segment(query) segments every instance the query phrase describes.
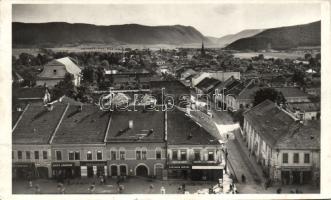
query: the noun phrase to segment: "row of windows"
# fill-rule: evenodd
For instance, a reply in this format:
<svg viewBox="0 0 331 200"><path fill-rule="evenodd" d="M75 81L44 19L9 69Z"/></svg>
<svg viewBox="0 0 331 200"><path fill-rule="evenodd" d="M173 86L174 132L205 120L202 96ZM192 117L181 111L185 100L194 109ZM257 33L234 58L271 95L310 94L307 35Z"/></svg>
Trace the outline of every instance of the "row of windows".
<svg viewBox="0 0 331 200"><path fill-rule="evenodd" d="M172 149L172 160L187 160L187 150L185 149L178 150L174 149L173 151ZM201 150L194 150L193 157L194 160L197 161L201 161ZM214 151L213 150L209 150L207 160L210 161L214 161L215 159Z"/></svg>
<svg viewBox="0 0 331 200"><path fill-rule="evenodd" d="M30 151L17 151L17 159L19 160L23 159L23 155L25 152L25 159L29 160L30 159L33 157L35 160L39 160L40 158L40 152L38 151L34 151L33 150L33 155L31 155L32 152ZM47 151L42 151L42 157L44 160L48 159ZM12 159L15 159L15 151L12 151Z"/></svg>
<svg viewBox="0 0 331 200"><path fill-rule="evenodd" d="M80 160L81 156L80 155L80 151L69 151L68 156L68 160ZM64 159L62 157L62 151L55 151L56 159L56 160L60 160ZM93 158L92 151L87 151L86 156L86 160L93 160ZM96 158L98 160L102 160L103 156L102 151L97 151Z"/></svg>
<svg viewBox="0 0 331 200"><path fill-rule="evenodd" d="M113 160L125 160L126 158L126 151L124 150L120 150L119 152L115 150L111 150L110 153L110 159ZM68 154L68 160L80 160L81 156L79 151L70 151ZM137 150L136 153L136 160L146 160L147 158L147 151L145 150ZM56 156L56 160L61 160L63 159L62 155L62 151L55 151ZM86 156L86 160L93 160L93 158L92 151L87 151ZM97 160L101 160L103 159L103 155L102 151L97 151L96 158ZM157 150L156 149L155 154L156 159L161 159L161 150ZM119 157L117 156L118 154L119 156Z"/></svg>
<svg viewBox="0 0 331 200"><path fill-rule="evenodd" d="M298 153L293 153L293 163L299 163L300 161L300 154ZM289 160L288 157L288 153L283 153L282 158L282 163L287 164ZM310 163L310 155L309 153L305 153L304 156L304 163Z"/></svg>

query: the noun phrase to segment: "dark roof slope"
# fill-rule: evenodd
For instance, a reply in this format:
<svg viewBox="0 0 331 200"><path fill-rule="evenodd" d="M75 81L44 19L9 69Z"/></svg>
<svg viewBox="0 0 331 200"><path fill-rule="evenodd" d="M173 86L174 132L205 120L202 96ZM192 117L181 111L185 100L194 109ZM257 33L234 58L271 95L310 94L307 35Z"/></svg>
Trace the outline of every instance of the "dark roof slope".
<svg viewBox="0 0 331 200"><path fill-rule="evenodd" d="M171 145L215 145L219 144L218 140L215 138L210 134L203 128L196 124L192 119L185 115L185 113L176 109L177 110L169 111L167 113L167 132L168 144Z"/></svg>
<svg viewBox="0 0 331 200"><path fill-rule="evenodd" d="M102 111L95 105L81 105L83 106L75 105L70 105L57 131L53 140L53 144L96 144L103 143L110 116L110 112Z"/></svg>
<svg viewBox="0 0 331 200"><path fill-rule="evenodd" d="M108 133L106 140L108 142L164 142L165 116L164 112L160 111L144 111L137 107L137 111L116 111L112 112L111 121ZM129 129L129 121L132 120L133 127Z"/></svg>
<svg viewBox="0 0 331 200"><path fill-rule="evenodd" d="M266 100L244 113L245 118L260 135L269 145L274 146L278 139L284 135L288 134L296 128L296 120L293 118L283 110L275 105L275 103L269 100Z"/></svg>
<svg viewBox="0 0 331 200"><path fill-rule="evenodd" d="M190 94L190 90L183 84L179 81L175 80L176 81L151 81L150 83L152 92L153 91L161 91L162 88L165 88L165 93L168 94L175 94L173 95L182 94Z"/></svg>
<svg viewBox="0 0 331 200"><path fill-rule="evenodd" d="M16 98L21 99L41 99L45 96L46 88L44 87L36 87L32 88L19 88L13 89L13 94Z"/></svg>
<svg viewBox="0 0 331 200"><path fill-rule="evenodd" d="M62 105L54 106L53 110L49 111L43 106L34 105L30 105L25 112L22 117L16 128L12 134L13 144L47 144L60 120L61 117L64 112L67 105Z"/></svg>

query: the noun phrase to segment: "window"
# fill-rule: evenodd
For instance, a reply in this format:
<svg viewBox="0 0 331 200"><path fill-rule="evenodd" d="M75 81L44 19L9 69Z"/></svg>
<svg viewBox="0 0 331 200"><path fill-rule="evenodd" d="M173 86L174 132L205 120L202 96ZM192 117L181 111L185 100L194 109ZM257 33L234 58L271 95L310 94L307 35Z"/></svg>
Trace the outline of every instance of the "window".
<svg viewBox="0 0 331 200"><path fill-rule="evenodd" d="M80 152L79 151L75 151L75 160L80 160Z"/></svg>
<svg viewBox="0 0 331 200"><path fill-rule="evenodd" d="M142 150L142 160L146 160L147 159L146 154L147 154L146 150Z"/></svg>
<svg viewBox="0 0 331 200"><path fill-rule="evenodd" d="M156 159L160 160L161 158L161 150L156 150Z"/></svg>
<svg viewBox="0 0 331 200"><path fill-rule="evenodd" d="M87 153L87 160L92 160L92 153L93 152L89 151Z"/></svg>
<svg viewBox="0 0 331 200"><path fill-rule="evenodd" d="M294 153L293 156L293 163L299 163L299 153Z"/></svg>
<svg viewBox="0 0 331 200"><path fill-rule="evenodd" d="M43 158L44 160L48 159L47 151L43 151Z"/></svg>
<svg viewBox="0 0 331 200"><path fill-rule="evenodd" d="M69 153L69 160L74 160L74 153L75 152L71 151Z"/></svg>
<svg viewBox="0 0 331 200"><path fill-rule="evenodd" d="M304 163L310 163L310 154L309 153L305 153L304 156Z"/></svg>
<svg viewBox="0 0 331 200"><path fill-rule="evenodd" d="M120 160L125 160L125 152L126 151L122 150L120 152Z"/></svg>
<svg viewBox="0 0 331 200"><path fill-rule="evenodd" d="M31 156L30 151L26 151L26 159L31 159Z"/></svg>
<svg viewBox="0 0 331 200"><path fill-rule="evenodd" d="M136 152L136 160L141 160L141 152L142 151L138 150Z"/></svg>
<svg viewBox="0 0 331 200"><path fill-rule="evenodd" d="M180 152L181 160L187 160L187 151L185 150L181 150Z"/></svg>
<svg viewBox="0 0 331 200"><path fill-rule="evenodd" d="M18 151L17 153L18 155L18 159L22 159L22 151Z"/></svg>
<svg viewBox="0 0 331 200"><path fill-rule="evenodd" d="M194 160L196 161L200 161L201 160L200 155L200 150L194 150Z"/></svg>
<svg viewBox="0 0 331 200"><path fill-rule="evenodd" d="M62 160L62 152L60 151L56 151L56 159L58 160Z"/></svg>
<svg viewBox="0 0 331 200"><path fill-rule="evenodd" d="M208 161L214 161L214 151L208 151Z"/></svg>
<svg viewBox="0 0 331 200"><path fill-rule="evenodd" d="M34 154L35 159L38 160L39 158L39 151L35 151Z"/></svg>
<svg viewBox="0 0 331 200"><path fill-rule="evenodd" d="M283 161L283 163L288 163L288 153L283 153L282 157Z"/></svg>
<svg viewBox="0 0 331 200"><path fill-rule="evenodd" d="M116 160L116 151L112 150L111 153L111 160Z"/></svg>
<svg viewBox="0 0 331 200"><path fill-rule="evenodd" d="M102 160L102 151L97 151L97 160Z"/></svg>
<svg viewBox="0 0 331 200"><path fill-rule="evenodd" d="M178 160L178 151L177 150L173 150L172 153L172 160Z"/></svg>

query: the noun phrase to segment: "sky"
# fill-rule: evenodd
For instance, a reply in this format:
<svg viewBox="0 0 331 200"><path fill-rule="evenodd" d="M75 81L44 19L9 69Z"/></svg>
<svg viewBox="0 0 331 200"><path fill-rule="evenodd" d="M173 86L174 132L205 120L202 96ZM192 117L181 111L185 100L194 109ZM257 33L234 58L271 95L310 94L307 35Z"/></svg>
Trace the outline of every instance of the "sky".
<svg viewBox="0 0 331 200"><path fill-rule="evenodd" d="M206 36L220 37L229 34L233 34L241 31L245 29L261 29L303 24L319 20L321 19L321 9L319 3L304 3L271 3L237 4L239 3L225 4L193 4L183 3L161 4L109 4L105 5L89 4L81 5L83 4L19 4L13 5L12 16L14 22L38 23L47 22L53 22L84 23L100 25L131 24L132 23L151 26L166 25L174 25L178 24L188 26L192 26Z"/></svg>

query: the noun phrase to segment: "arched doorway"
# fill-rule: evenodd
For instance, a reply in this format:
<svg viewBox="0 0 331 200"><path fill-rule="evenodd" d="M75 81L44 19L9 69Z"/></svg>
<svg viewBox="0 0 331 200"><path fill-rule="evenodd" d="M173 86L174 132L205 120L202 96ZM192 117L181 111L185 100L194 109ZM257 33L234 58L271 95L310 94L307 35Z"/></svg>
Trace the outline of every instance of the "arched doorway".
<svg viewBox="0 0 331 200"><path fill-rule="evenodd" d="M139 165L136 169L136 176L140 176L147 177L148 175L148 168L147 167L143 165Z"/></svg>

